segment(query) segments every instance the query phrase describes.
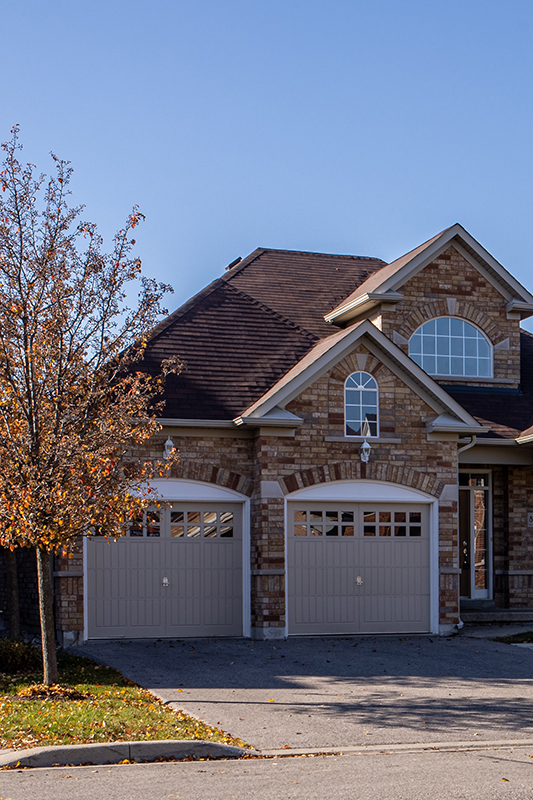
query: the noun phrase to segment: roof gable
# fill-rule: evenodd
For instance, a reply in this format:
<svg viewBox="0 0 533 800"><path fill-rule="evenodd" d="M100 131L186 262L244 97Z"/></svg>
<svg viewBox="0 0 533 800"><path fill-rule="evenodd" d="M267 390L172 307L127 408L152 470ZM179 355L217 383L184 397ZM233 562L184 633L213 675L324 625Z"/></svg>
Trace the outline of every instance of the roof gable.
<svg viewBox="0 0 533 800"><path fill-rule="evenodd" d="M465 433L482 432L486 430L457 402L369 321L365 320L345 330L339 331L320 341L290 370L258 400L250 406L234 421L238 424L261 425L261 418L266 417L275 409L282 409L303 391L351 352L358 341L363 341L368 350L372 353L426 402L435 412L437 417L431 430L439 430L439 418L445 419L446 430L461 431Z"/></svg>
<svg viewBox="0 0 533 800"><path fill-rule="evenodd" d="M413 250L375 272L335 308L325 315L325 321L343 324L381 302L397 302L403 298L399 290L409 279L422 270L450 246L454 246L494 287L506 299L508 311L518 311L523 318L533 315L533 296L460 225L455 224Z"/></svg>

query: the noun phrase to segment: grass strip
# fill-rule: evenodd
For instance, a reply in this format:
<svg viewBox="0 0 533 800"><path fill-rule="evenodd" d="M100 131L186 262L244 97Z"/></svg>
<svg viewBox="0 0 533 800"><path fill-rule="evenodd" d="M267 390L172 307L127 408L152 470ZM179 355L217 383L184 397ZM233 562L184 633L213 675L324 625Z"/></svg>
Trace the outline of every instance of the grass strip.
<svg viewBox="0 0 533 800"><path fill-rule="evenodd" d="M37 671L26 673L0 673L0 749L122 741L170 739L192 739L212 741L239 746L246 746L240 739L232 737L219 728L211 727L179 711L173 711L148 692L126 679L116 670L98 665L88 659L62 652L58 652L60 684L49 691L40 685L42 673Z"/></svg>
<svg viewBox="0 0 533 800"><path fill-rule="evenodd" d="M496 641L510 644L523 643L533 643L533 631L527 631L503 637L499 637L494 640Z"/></svg>

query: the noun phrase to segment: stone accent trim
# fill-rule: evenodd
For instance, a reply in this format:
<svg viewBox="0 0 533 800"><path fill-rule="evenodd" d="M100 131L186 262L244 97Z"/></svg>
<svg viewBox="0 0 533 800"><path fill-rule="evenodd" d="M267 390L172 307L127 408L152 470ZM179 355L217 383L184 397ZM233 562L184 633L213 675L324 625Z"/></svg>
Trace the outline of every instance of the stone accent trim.
<svg viewBox="0 0 533 800"><path fill-rule="evenodd" d="M504 338L504 334L491 317L480 309L462 300L457 300L454 314L450 314L448 300L444 298L423 304L407 318L401 328L401 334L408 340L415 331L424 323L437 317L452 316L464 319L472 323L482 330L493 344Z"/></svg>

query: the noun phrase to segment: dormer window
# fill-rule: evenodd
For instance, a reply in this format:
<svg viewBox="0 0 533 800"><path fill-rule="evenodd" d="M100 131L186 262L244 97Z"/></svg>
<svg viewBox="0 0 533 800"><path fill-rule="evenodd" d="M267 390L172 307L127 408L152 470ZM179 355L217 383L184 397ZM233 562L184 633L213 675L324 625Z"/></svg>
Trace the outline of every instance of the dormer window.
<svg viewBox="0 0 533 800"><path fill-rule="evenodd" d="M348 377L345 383L345 436L353 436L378 437L378 387L374 378L366 372L355 372Z"/></svg>
<svg viewBox="0 0 533 800"><path fill-rule="evenodd" d="M409 340L409 356L428 373L432 375L458 377L492 377L492 347L484 335L470 323L458 318L442 317L427 322L418 328Z"/></svg>

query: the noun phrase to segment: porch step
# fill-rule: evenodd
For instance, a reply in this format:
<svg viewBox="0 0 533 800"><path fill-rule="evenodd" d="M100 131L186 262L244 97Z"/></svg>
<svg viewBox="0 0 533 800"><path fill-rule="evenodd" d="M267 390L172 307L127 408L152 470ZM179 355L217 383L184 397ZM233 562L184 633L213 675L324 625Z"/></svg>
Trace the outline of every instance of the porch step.
<svg viewBox="0 0 533 800"><path fill-rule="evenodd" d="M494 608L489 610L461 610L460 617L465 624L476 623L497 623L518 623L533 622L533 608L523 609L508 609Z"/></svg>

